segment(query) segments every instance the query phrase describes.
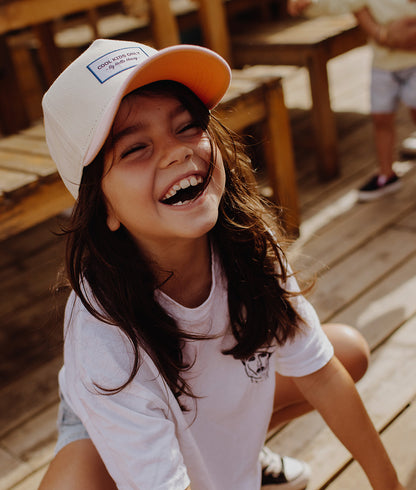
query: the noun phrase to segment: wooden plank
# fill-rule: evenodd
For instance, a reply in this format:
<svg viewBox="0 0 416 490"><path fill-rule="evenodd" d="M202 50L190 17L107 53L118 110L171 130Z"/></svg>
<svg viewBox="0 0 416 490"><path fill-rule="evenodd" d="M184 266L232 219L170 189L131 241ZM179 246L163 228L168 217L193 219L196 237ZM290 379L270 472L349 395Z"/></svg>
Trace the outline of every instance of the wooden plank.
<svg viewBox="0 0 416 490"><path fill-rule="evenodd" d="M298 46L307 46L324 42L329 38L343 35L344 33L356 28L357 24L355 17L349 14L328 17L324 16L311 19L292 19L285 21L263 23L256 28L250 28L250 44L254 46L268 44L275 44L283 46L291 45ZM237 46L241 45L246 45L247 41L242 31L239 36L233 35L233 43Z"/></svg>
<svg viewBox="0 0 416 490"><path fill-rule="evenodd" d="M415 455L415 449L414 442L416 439L416 401L413 401L404 411L382 434L382 439L385 446L400 477L402 484L409 490L416 490ZM343 490L348 489L371 490L371 487L364 473L358 463L354 461L335 481L326 488L329 490Z"/></svg>
<svg viewBox="0 0 416 490"><path fill-rule="evenodd" d="M22 153L16 154L15 152L3 151L0 144L0 168L17 172L24 174L34 174L41 178L50 177L57 177L57 169L55 164L51 158L44 157L40 155L33 155L29 153Z"/></svg>
<svg viewBox="0 0 416 490"><path fill-rule="evenodd" d="M327 214L323 219L323 223L314 221L312 229L308 230L304 239L302 239L303 229L301 224L301 240L294 244L292 251L296 268L304 269L302 263L305 257L315 259L314 263L308 263L308 273L313 274L318 273L338 261L352 250L359 247L389 225L392 224L405 214L415 209L415 204L413 199L414 187L411 180L413 172L409 172L404 179L405 184L399 192L376 201L364 204L357 204L354 198L349 202L349 206L345 213L339 213L334 220L332 207L327 207ZM301 254L297 259L295 253L301 249Z"/></svg>
<svg viewBox="0 0 416 490"><path fill-rule="evenodd" d="M56 424L58 409L58 403L54 403L28 420L28 421L18 427L3 437L1 441L2 445L9 453L14 455L24 462L28 462L32 470L41 467L50 461L56 442L57 433Z"/></svg>
<svg viewBox="0 0 416 490"><path fill-rule="evenodd" d="M39 177L33 173L24 173L6 169L0 168L0 191L3 193L12 193L16 191L20 192L27 189L30 186L37 183Z"/></svg>
<svg viewBox="0 0 416 490"><path fill-rule="evenodd" d="M10 208L6 208L0 211L0 240L4 239L20 232L34 225L54 216L73 205L73 198L67 190L62 182L59 180L51 182L46 182L41 184L34 194L29 195L21 199ZM0 177L2 171L0 168Z"/></svg>
<svg viewBox="0 0 416 490"><path fill-rule="evenodd" d="M343 261L335 265L328 271L323 273L310 299L322 321L327 322L338 312L347 305L350 304L387 274L394 271L398 266L416 254L416 242L414 234L401 230L389 229L372 240L367 241L364 245L354 252L349 254Z"/></svg>
<svg viewBox="0 0 416 490"><path fill-rule="evenodd" d="M49 157L50 159L50 156L46 141L44 138L40 138L26 137L24 133L7 137L7 138L0 139L0 149L20 153L26 153L39 155Z"/></svg>
<svg viewBox="0 0 416 490"><path fill-rule="evenodd" d="M21 134L23 134L28 137L39 138L45 138L45 129L43 124L39 123L32 126L31 127L21 131Z"/></svg>
<svg viewBox="0 0 416 490"><path fill-rule="evenodd" d="M416 370L416 358L414 354L416 347L416 317L412 317L384 344L373 354L369 370L365 377L357 385L369 413L376 427L380 431L390 423L416 396L416 386L414 382L414 374ZM308 462L312 468L312 474L308 490L317 490L322 488L335 474L349 463L351 456L335 437L317 413L312 413L291 423L273 438L268 444L275 451L285 454L292 454ZM409 433L403 443L409 447L415 442Z"/></svg>
<svg viewBox="0 0 416 490"><path fill-rule="evenodd" d="M115 3L115 0L67 0L64 2L53 0L15 0L0 4L0 33L4 33L48 21L77 12L85 11L90 8L103 6Z"/></svg>
<svg viewBox="0 0 416 490"><path fill-rule="evenodd" d="M19 462L16 466L7 468L6 470L1 472L0 483L8 483L3 488L13 488L28 477L32 477L33 472L38 472L37 479L40 475L38 470L44 468L52 459L56 442L56 421L58 405L57 403L33 417L27 422L6 436L2 438L2 444L9 453L15 455L19 458Z"/></svg>
<svg viewBox="0 0 416 490"><path fill-rule="evenodd" d="M409 318L416 314L415 292L416 288L416 277L414 273L416 269L416 257L413 255L396 267L381 281L376 283L351 304L343 307L339 313L329 319L333 322L347 323L354 326L362 332L373 349L384 341Z"/></svg>
<svg viewBox="0 0 416 490"><path fill-rule="evenodd" d="M23 378L16 381L8 385L0 390L0 436L2 439L9 433L28 421L33 417L58 401L58 381L57 377L59 369L62 365L62 357L59 356L33 371Z"/></svg>
<svg viewBox="0 0 416 490"><path fill-rule="evenodd" d="M23 462L0 446L0 489L4 490L8 490L15 482L20 480L24 478L30 473L31 469L27 463Z"/></svg>
<svg viewBox="0 0 416 490"><path fill-rule="evenodd" d="M51 255L55 254L54 248L58 240L54 233L59 230L57 224L58 218L54 218L42 224L13 237L9 240L0 241L0 273L3 274L3 269L15 266L17 270L23 270L22 261L25 262L27 257L34 256L42 250L52 250Z"/></svg>
<svg viewBox="0 0 416 490"><path fill-rule="evenodd" d="M26 477L21 481L18 484L14 485L12 490L33 490L39 488L40 484L47 469L46 464L45 466L32 473L27 477Z"/></svg>

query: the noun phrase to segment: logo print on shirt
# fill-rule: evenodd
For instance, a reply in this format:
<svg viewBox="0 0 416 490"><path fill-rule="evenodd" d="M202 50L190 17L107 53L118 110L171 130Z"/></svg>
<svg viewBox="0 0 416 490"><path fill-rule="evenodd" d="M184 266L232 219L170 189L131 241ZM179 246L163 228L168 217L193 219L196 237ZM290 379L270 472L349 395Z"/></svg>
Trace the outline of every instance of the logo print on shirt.
<svg viewBox="0 0 416 490"><path fill-rule="evenodd" d="M256 352L251 356L247 359L242 361L245 368L245 372L252 382L258 383L263 381L267 379L269 374L269 360L272 353L264 350Z"/></svg>

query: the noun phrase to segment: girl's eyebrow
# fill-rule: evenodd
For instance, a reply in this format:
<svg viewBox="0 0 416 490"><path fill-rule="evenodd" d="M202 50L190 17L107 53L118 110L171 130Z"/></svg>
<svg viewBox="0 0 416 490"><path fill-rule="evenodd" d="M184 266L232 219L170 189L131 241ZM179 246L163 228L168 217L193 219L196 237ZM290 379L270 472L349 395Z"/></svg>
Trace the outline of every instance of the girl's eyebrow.
<svg viewBox="0 0 416 490"><path fill-rule="evenodd" d="M114 145L123 138L141 130L145 130L150 124L140 121L135 124L122 129L122 130L117 132L112 135L112 145ZM183 104L179 104L171 110L168 115L169 118L173 118L187 111L187 110Z"/></svg>
<svg viewBox="0 0 416 490"><path fill-rule="evenodd" d="M138 123L133 125L132 125L122 129L122 130L112 135L112 142L111 142L113 146L117 144L118 141L129 135L144 129L148 126L142 123Z"/></svg>

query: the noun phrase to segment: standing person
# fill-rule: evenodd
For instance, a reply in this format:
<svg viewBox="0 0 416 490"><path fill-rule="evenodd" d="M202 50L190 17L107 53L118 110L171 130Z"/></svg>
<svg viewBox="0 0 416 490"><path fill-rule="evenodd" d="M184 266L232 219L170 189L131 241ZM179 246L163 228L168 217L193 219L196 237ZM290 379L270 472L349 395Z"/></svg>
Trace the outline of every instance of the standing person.
<svg viewBox="0 0 416 490"><path fill-rule="evenodd" d="M378 172L359 189L358 197L362 202L376 199L399 189L401 182L393 169L395 141L395 116L400 100L409 108L412 120L416 123L416 40L416 4L414 0L288 0L288 10L291 15L298 15L303 12L312 16L341 14L348 12L354 12L360 24L370 36L370 44L373 49L373 61L371 81L371 110L374 129L375 146L378 163ZM408 147L412 145L412 140L407 140L404 145Z"/></svg>
<svg viewBox="0 0 416 490"><path fill-rule="evenodd" d="M64 366L59 374L61 401L57 453L41 485L41 490L54 489L224 490L287 489L302 489L308 484L308 466L297 460L279 456L263 447L267 431L315 408L364 468L375 490L394 490L403 488L352 382L363 376L368 364L368 345L355 329L342 325L321 326L312 306L301 295L280 246L276 218L258 196L250 162L235 139L210 112L223 96L230 82L230 67L216 54L202 47L181 45L158 51L138 43L98 39L60 75L45 95L43 104L47 142L63 180L77 201L67 231L66 272L72 289L65 314Z"/></svg>

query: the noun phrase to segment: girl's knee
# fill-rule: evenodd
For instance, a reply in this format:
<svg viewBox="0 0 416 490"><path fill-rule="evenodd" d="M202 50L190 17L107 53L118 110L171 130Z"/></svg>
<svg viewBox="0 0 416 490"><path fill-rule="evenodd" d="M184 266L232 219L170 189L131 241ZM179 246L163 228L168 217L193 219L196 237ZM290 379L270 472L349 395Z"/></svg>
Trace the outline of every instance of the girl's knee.
<svg viewBox="0 0 416 490"><path fill-rule="evenodd" d="M52 461L40 485L39 490L55 490L59 488L61 490L72 490L77 487L83 490L116 490L116 486L106 469L97 451L92 443L90 439L82 439L71 443L61 449Z"/></svg>
<svg viewBox="0 0 416 490"><path fill-rule="evenodd" d="M341 362L350 374L355 382L362 378L368 368L370 356L370 350L367 342L361 333L356 329L350 326L342 324L328 324L323 326L326 333L334 348L335 355Z"/></svg>

